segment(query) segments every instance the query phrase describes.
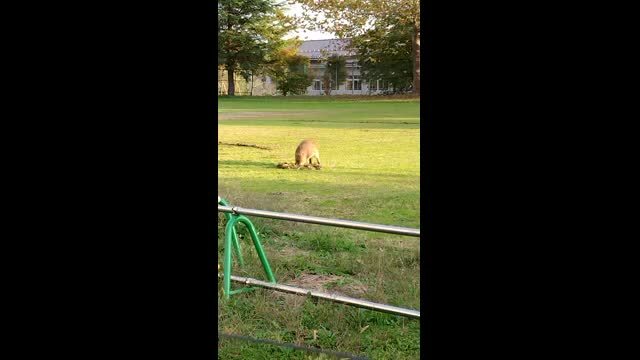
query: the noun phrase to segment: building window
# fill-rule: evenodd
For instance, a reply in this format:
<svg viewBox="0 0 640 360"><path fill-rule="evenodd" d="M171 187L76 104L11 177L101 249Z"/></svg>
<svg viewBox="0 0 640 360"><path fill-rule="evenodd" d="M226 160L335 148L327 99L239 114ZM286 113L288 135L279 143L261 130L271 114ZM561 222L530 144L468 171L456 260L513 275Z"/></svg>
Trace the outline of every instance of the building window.
<svg viewBox="0 0 640 360"><path fill-rule="evenodd" d="M353 89L349 89L352 90L362 90L362 84L360 78L356 76L350 76L350 79L353 85Z"/></svg>
<svg viewBox="0 0 640 360"><path fill-rule="evenodd" d="M346 65L347 68L357 68L357 69L361 68L361 67L357 61L353 60L351 61L346 61L345 65Z"/></svg>
<svg viewBox="0 0 640 360"><path fill-rule="evenodd" d="M313 83L313 90L322 90L322 83L321 81L316 79Z"/></svg>
<svg viewBox="0 0 640 360"><path fill-rule="evenodd" d="M369 90L372 91L377 91L378 88L377 81L374 81L369 83Z"/></svg>
<svg viewBox="0 0 640 360"><path fill-rule="evenodd" d="M330 84L331 90L338 90L336 84L336 82L332 80L331 82L330 80Z"/></svg>
<svg viewBox="0 0 640 360"><path fill-rule="evenodd" d="M357 76L349 76L347 82L347 90L362 90L362 86L361 79Z"/></svg>

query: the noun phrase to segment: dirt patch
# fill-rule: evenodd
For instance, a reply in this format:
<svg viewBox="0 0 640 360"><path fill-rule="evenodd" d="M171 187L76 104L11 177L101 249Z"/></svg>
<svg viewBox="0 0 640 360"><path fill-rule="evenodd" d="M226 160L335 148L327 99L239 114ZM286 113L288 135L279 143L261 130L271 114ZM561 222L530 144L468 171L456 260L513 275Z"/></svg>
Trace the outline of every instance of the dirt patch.
<svg viewBox="0 0 640 360"><path fill-rule="evenodd" d="M263 119L266 117L289 116L295 116L309 114L315 111L289 111L285 112L271 111L244 111L242 112L220 113L219 112L218 117L219 120L250 119L255 118Z"/></svg>
<svg viewBox="0 0 640 360"><path fill-rule="evenodd" d="M319 170L323 167L319 164L308 164L302 165L298 168L295 163L282 162L277 164L276 167L282 169L314 169Z"/></svg>
<svg viewBox="0 0 640 360"><path fill-rule="evenodd" d="M365 294L368 290L367 286L359 282L355 281L352 282L338 287L339 290L350 296L358 297Z"/></svg>
<svg viewBox="0 0 640 360"><path fill-rule="evenodd" d="M325 291L325 285L335 282L341 279L342 277L335 275L304 274L302 274L296 278L289 281L285 284L311 290Z"/></svg>
<svg viewBox="0 0 640 360"><path fill-rule="evenodd" d="M284 284L310 290L314 290L346 296L357 297L366 293L368 289L365 285L355 280L344 281L345 277L334 275L306 274L301 275L284 283ZM273 291L273 296L277 298L282 299L286 302L288 306L301 306L304 302L306 298L303 296Z"/></svg>
<svg viewBox="0 0 640 360"><path fill-rule="evenodd" d="M218 145L238 146L243 147L249 147L261 149L266 150L273 150L270 148L253 144L234 143L232 143L218 142Z"/></svg>

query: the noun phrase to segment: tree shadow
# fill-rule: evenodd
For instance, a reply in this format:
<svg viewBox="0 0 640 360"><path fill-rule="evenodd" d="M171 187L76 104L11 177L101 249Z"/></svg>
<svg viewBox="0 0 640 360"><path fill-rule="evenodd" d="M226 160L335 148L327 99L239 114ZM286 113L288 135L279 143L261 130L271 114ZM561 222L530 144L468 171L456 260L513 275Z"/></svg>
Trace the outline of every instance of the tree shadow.
<svg viewBox="0 0 640 360"><path fill-rule="evenodd" d="M418 122L380 122L362 121L358 122L342 121L312 120L306 119L275 119L267 121L259 119L237 119L233 120L218 120L218 125L251 126L264 126L273 127L277 126L286 127L306 127L310 126L323 128L336 129L407 129L406 130L420 129L422 125Z"/></svg>
<svg viewBox="0 0 640 360"><path fill-rule="evenodd" d="M353 175L362 177L373 178L386 178L390 179L401 178L405 179L410 178L419 178L419 176L411 173L396 173L389 172L387 173L383 172L369 173L366 169L346 168L343 169L349 169L362 170L360 171L342 171L342 168L333 168L327 167L327 169L333 170L336 175L342 175L340 176L349 175Z"/></svg>
<svg viewBox="0 0 640 360"><path fill-rule="evenodd" d="M224 165L244 167L248 167L269 168L276 168L276 164L272 162L266 161L239 160L218 160L218 165Z"/></svg>
<svg viewBox="0 0 640 360"><path fill-rule="evenodd" d="M310 171L305 179L253 179L249 181L245 178L229 176L219 180L218 187L218 192L220 196L226 199L235 206L308 215L368 222L390 225L416 227L416 221L419 225L419 203L420 191L415 189L402 186L390 186L388 182L368 185L364 192L361 184L334 184L314 181L313 175L317 173ZM418 206L417 214L407 214L407 207L412 208Z"/></svg>

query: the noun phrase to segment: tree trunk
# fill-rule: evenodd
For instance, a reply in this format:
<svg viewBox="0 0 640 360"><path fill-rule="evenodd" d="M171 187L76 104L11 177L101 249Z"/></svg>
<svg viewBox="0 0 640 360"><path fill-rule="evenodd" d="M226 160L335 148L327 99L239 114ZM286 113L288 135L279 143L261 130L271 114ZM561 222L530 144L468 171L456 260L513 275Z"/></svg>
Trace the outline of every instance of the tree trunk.
<svg viewBox="0 0 640 360"><path fill-rule="evenodd" d="M419 95L420 95L420 29L414 26L414 29L412 37L412 44L413 66L413 93Z"/></svg>
<svg viewBox="0 0 640 360"><path fill-rule="evenodd" d="M235 68L232 66L227 66L228 76L228 95L230 96L234 96L235 94L235 81L234 76Z"/></svg>
<svg viewBox="0 0 640 360"><path fill-rule="evenodd" d="M254 75L252 70L251 75L251 83L250 96L253 96L254 82Z"/></svg>

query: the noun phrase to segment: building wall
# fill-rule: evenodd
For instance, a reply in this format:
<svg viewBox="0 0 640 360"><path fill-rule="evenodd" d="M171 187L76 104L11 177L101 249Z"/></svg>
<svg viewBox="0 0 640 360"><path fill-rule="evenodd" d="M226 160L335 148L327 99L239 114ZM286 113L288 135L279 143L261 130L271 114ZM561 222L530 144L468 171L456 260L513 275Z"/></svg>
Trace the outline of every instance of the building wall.
<svg viewBox="0 0 640 360"><path fill-rule="evenodd" d="M357 58L353 50L348 49L349 39L329 39L325 40L310 40L303 42L298 50L298 53L311 59L309 69L311 73L315 73L312 85L307 88L306 95L319 96L324 94L322 79L326 66L318 60L329 54L335 54L346 57L347 69L347 80L336 89L330 91L330 95L371 95L381 93L387 90L388 86L378 81L373 84L364 83L361 78L360 68L357 63ZM275 82L267 76L254 77L253 83L245 81L238 73L235 78L236 95L252 95L256 96L267 95L278 95ZM218 70L218 95L227 95L227 71Z"/></svg>
<svg viewBox="0 0 640 360"><path fill-rule="evenodd" d="M234 77L235 89L235 95L251 95L255 96L274 95L276 94L275 84L268 76L254 76L252 84L251 80L247 81L237 72ZM228 75L226 70L222 70L218 69L218 95L228 95Z"/></svg>
<svg viewBox="0 0 640 360"><path fill-rule="evenodd" d="M354 58L347 59L347 80L343 83L339 85L338 89L331 90L330 95L372 95L381 93L386 90L384 84L377 82L371 85L362 81L360 68ZM253 80L253 89L251 82L244 81L244 78L237 73L234 78L235 82L235 94L240 96L244 95L263 96L272 96L281 95L277 92L275 81L267 76L255 76ZM315 83L308 87L305 95L314 96L320 96L325 95L321 78L325 71L326 65L312 61L309 68L312 73L315 73L314 80ZM218 70L218 95L227 95L228 79L226 70ZM356 86L350 86L350 79L356 79Z"/></svg>
<svg viewBox="0 0 640 360"><path fill-rule="evenodd" d="M361 75L360 67L354 58L347 58L347 74L346 81L343 83L336 89L331 90L330 95L369 95L382 93L385 89L383 84L378 81L375 83L370 84L363 81ZM326 68L325 64L317 63L312 61L310 68L314 73L315 71L314 83L307 88L306 94L318 96L325 95L322 82L322 76ZM352 80L355 86L352 85Z"/></svg>

